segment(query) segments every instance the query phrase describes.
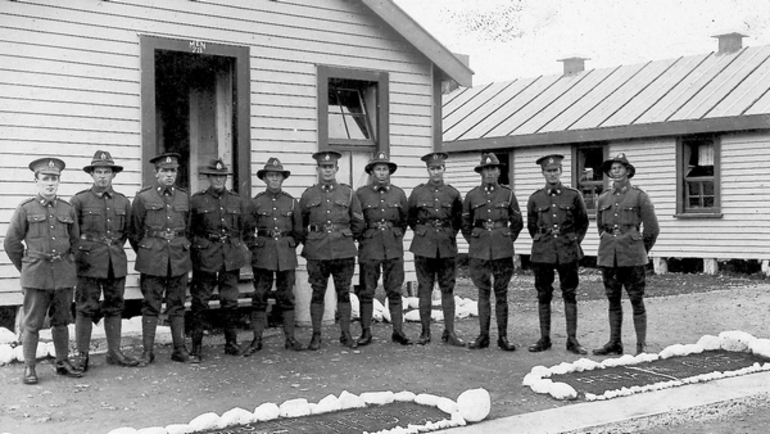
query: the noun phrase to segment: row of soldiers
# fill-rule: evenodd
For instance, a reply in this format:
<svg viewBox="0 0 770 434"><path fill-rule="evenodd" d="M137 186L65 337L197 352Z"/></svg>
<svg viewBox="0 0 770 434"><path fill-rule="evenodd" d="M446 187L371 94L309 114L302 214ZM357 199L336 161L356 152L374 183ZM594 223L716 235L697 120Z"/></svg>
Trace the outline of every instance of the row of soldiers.
<svg viewBox="0 0 770 434"><path fill-rule="evenodd" d="M444 321L442 343L479 350L490 346L491 296L494 292L498 348L513 352L517 347L508 340L508 287L514 271L514 242L523 228L522 212L512 189L499 183L502 165L494 154L483 154L475 171L481 175L481 184L463 196L443 179L448 155L437 151L424 156L429 180L415 187L409 197L390 181L398 166L381 151L364 167L372 182L356 190L336 180L341 154L333 150L314 153L319 181L297 200L281 188L290 173L277 158L270 158L257 175L267 188L248 201L226 187L229 169L220 158L199 171L207 176L210 187L191 196L176 185L180 155L168 152L150 159L157 182L139 191L133 201L113 189L112 181L122 169L107 151L98 151L84 169L93 179L93 185L66 202L57 195L64 162L57 158L41 158L30 163L39 193L19 205L8 228L4 249L20 272L24 303L22 344L25 362L23 383L36 384L35 356L39 331L46 315L50 316L57 374L80 378L88 369L92 324L104 315L108 364L143 367L153 362L155 331L164 301L174 343L171 360L187 363L202 362L204 327L213 291L219 291L226 354L249 356L262 349L269 294L275 281L276 308L282 313L286 350L321 349L325 292L331 275L336 293L341 345L351 348L371 344L374 293L381 276L392 319L392 341L402 345L431 343L431 294L436 283L440 289ZM538 297L541 337L528 351L537 352L550 349L550 310L555 274L559 275L567 323L566 350L578 354L588 353L576 338L578 264L583 255L580 245L590 224L582 194L560 182L563 156L554 154L537 159L547 184L530 196L527 206L527 229L533 240L531 258ZM624 285L631 299L637 335L637 352L643 352L646 338L646 315L643 302L646 255L659 233L654 210L646 194L628 182L636 171L623 154L604 162L603 169L615 182L598 200L597 225L601 238L599 253L609 305L610 341L593 354L623 354L620 332L622 321L621 290ZM454 295L458 232L468 241L470 277L478 289L479 334L469 345L456 335ZM135 251L142 295L142 353L138 360L121 353L121 320L127 271L126 240ZM404 281L403 237L408 227L415 233L409 250L414 254L422 332L415 342L403 333L402 288ZM297 248L301 243L312 291L310 309L313 336L306 347L295 339L294 291ZM254 276L251 321L254 336L251 342L239 347L235 326L239 271L250 258ZM360 282L354 289L360 301L361 335L356 339L350 333L350 289L358 257ZM186 348L184 336L186 290L191 269L191 351ZM77 357L68 358L70 306L74 296Z"/></svg>

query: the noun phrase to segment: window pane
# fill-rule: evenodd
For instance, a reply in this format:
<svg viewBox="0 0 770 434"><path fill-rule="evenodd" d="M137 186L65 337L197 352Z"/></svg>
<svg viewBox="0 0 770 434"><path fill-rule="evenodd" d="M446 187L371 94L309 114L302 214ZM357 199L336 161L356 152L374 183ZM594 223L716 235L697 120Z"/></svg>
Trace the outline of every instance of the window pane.
<svg viewBox="0 0 770 434"><path fill-rule="evenodd" d="M366 92L368 87L372 87L370 83L351 80L339 80L331 79L329 85L328 119L329 125L329 139L369 140L372 138L371 129L371 123L368 118L369 114L366 108L366 100L365 93L376 95L371 92Z"/></svg>

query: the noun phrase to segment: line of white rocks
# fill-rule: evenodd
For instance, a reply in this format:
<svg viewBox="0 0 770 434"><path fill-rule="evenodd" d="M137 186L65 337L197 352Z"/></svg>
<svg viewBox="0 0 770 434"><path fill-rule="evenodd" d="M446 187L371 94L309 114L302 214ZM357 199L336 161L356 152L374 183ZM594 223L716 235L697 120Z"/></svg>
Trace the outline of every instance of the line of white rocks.
<svg viewBox="0 0 770 434"><path fill-rule="evenodd" d="M550 368L541 365L533 367L522 381L522 386L529 387L536 393L547 394L559 400L572 400L578 397L577 391L565 382L555 382L550 379L551 376L613 367L634 365L674 357L700 353L719 349L736 352L749 352L764 358L770 361L770 339L760 339L742 331L723 331L718 336L710 335L703 335L696 344L677 344L669 346L657 354L644 353L636 356L626 355L615 358L607 358L600 362L586 358L582 358L572 363L563 362ZM641 386L623 387L619 389L609 390L599 395L586 392L585 397L588 401L604 400L639 393L664 389L689 384L709 381L722 378L739 376L762 371L770 371L770 363L756 363L751 366L732 371L716 371L679 380L672 380Z"/></svg>
<svg viewBox="0 0 770 434"><path fill-rule="evenodd" d="M429 422L424 425L411 425L373 432L365 432L361 434L414 434L465 425L469 422L478 422L488 417L491 407L491 398L484 388L466 390L458 396L457 401L431 394L417 394L407 391L395 393L391 391L377 392L367 392L356 395L343 390L339 397L331 394L322 399L317 403L309 403L305 398L300 398L288 400L279 405L274 403L263 403L251 411L240 408L234 408L220 415L213 412L201 414L186 424L173 424L162 427L151 427L139 429L131 427L123 427L112 430L108 434L185 434L269 421L281 418L293 418L338 411L390 404L396 402L412 402L422 405L435 407L448 414L449 418L434 422Z"/></svg>

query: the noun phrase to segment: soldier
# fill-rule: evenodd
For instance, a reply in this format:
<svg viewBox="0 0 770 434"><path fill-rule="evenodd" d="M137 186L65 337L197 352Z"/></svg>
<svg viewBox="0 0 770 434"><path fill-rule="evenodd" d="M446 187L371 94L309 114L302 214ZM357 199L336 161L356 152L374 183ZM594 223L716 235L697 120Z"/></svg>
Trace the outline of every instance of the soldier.
<svg viewBox="0 0 770 434"><path fill-rule="evenodd" d="M455 188L444 182L445 162L449 155L442 152L436 152L425 155L420 159L426 163L429 181L414 188L408 199L408 224L415 234L410 247L415 259L415 266L418 282L419 310L422 332L417 341L421 345L427 345L431 340L431 297L434 286L437 280L441 293L441 302L444 315L444 330L442 334L442 341L454 346L465 346L464 342L455 335L454 325L455 313L454 290L456 279L456 260L457 252L456 237L461 227L462 200L461 195Z"/></svg>
<svg viewBox="0 0 770 434"><path fill-rule="evenodd" d="M579 281L579 260L584 256L580 245L585 236L589 224L586 207L582 195L579 191L561 183L562 165L563 155L553 154L536 159L536 164L540 165L546 182L545 187L536 191L530 196L527 206L527 228L533 241L530 260L535 276L535 286L537 293L541 338L527 349L531 352L540 352L550 349L551 304L555 271L558 272L565 309L567 336L566 349L573 353L583 355L588 353L576 338L577 322L577 310L576 291Z"/></svg>
<svg viewBox="0 0 770 434"><path fill-rule="evenodd" d="M621 339L622 317L621 291L624 286L633 308L633 318L637 339L636 354L644 353L646 346L647 315L643 299L645 288L645 268L648 263L647 254L654 245L659 234L659 228L653 205L647 194L629 181L635 174L635 168L622 152L614 158L604 161L602 165L603 172L612 178L613 185L598 198L596 221L600 237L597 264L602 268L603 280L609 304L610 340L601 348L593 350L594 355L623 354L623 347Z"/></svg>
<svg viewBox="0 0 770 434"><path fill-rule="evenodd" d="M127 257L124 246L128 238L128 227L131 214L131 204L126 196L114 190L112 184L114 178L124 167L115 164L109 152L97 150L90 164L82 169L93 178L93 186L76 194L70 201L76 212L80 232L80 240L76 254L78 280L75 293L76 301L76 339L78 356L75 360L75 366L84 372L88 370L90 345L93 323L97 322L100 315L104 314L104 326L108 349L106 360L107 364L131 367L138 365L138 361L121 353L121 326L127 270ZM102 293L104 297L100 304Z"/></svg>
<svg viewBox="0 0 770 434"><path fill-rule="evenodd" d="M324 299L329 276L332 275L337 295L337 310L339 315L341 334L340 341L345 347L354 348L358 345L349 332L351 309L349 293L355 266L355 258L357 251L354 240L361 236L364 226L360 202L352 188L336 181L340 153L335 151L321 151L313 154L313 158L317 161L317 171L320 182L304 191L300 200L300 207L304 227L308 230L302 253L307 260L307 267L312 293L310 310L313 333L308 349L314 351L320 349L321 341L321 328L324 309Z"/></svg>
<svg viewBox="0 0 770 434"><path fill-rule="evenodd" d="M192 239L193 280L191 290L192 325L191 330L192 350L190 356L190 363L200 363L202 359L202 339L211 296L215 288L219 288L220 312L225 339L224 353L228 355L238 355L240 351L235 324L239 296L238 281L240 268L247 264L246 248L243 237L246 232L246 204L237 193L226 188L227 177L232 174L221 158L210 161L209 165L200 169L200 173L206 175L209 183L208 188L193 195L190 200L190 214L189 233Z"/></svg>
<svg viewBox="0 0 770 434"><path fill-rule="evenodd" d="M79 228L74 208L68 203L57 196L61 173L66 164L60 159L47 157L33 161L28 167L34 172L38 193L35 197L23 201L16 209L11 219L4 242L5 251L13 264L19 271L23 297L23 322L22 343L25 367L22 380L24 384L36 384L38 380L36 369L36 354L39 338L39 331L47 315L51 318L52 335L56 356L55 369L57 374L75 378L82 377L82 372L74 367L68 359L69 345L68 324L72 322L71 308L73 297L73 288L76 283L76 268L72 251L78 246Z"/></svg>
<svg viewBox="0 0 770 434"><path fill-rule="evenodd" d="M393 329L391 340L404 346L412 343L403 332L402 287L404 280L403 239L407 226L407 199L404 191L390 182L391 174L397 170L397 166L381 151L365 166L365 172L372 177L372 183L359 188L356 193L361 203L366 227L359 241L359 285L356 291L360 301L362 334L356 343L360 346L368 345L372 340L371 326L373 311L373 299L381 271L383 276L383 285L386 293Z"/></svg>
<svg viewBox="0 0 770 434"><path fill-rule="evenodd" d="M517 200L511 188L499 184L500 169L502 165L494 154L482 154L480 163L474 170L481 175L482 183L470 191L464 200L462 215L462 233L469 245L469 263L470 275L479 292L478 306L480 326L480 334L470 345L471 349L487 348L490 343L489 333L491 312L490 293L493 288L495 296L495 313L498 329L498 347L505 351L514 351L517 347L507 340L508 309L507 298L508 287L514 271L513 259L514 253L513 244L523 227L522 217Z"/></svg>
<svg viewBox="0 0 770 434"><path fill-rule="evenodd" d="M153 362L154 358L153 350L157 323L163 301L166 301L166 310L171 326L173 349L171 360L181 362L189 362L189 356L184 341L184 304L189 272L192 268L190 253L191 244L186 233L189 216L189 197L185 190L175 186L181 155L174 153L165 153L152 158L149 162L155 166L154 172L157 182L153 185L144 188L137 193L132 204L132 210L129 240L136 253L135 270L141 273L140 284L143 296L142 309L142 329L143 351L139 359L139 366L143 367Z"/></svg>
<svg viewBox="0 0 770 434"><path fill-rule="evenodd" d="M266 313L268 302L268 295L273 285L274 276L276 283L276 308L281 311L284 326L285 348L297 351L303 350L303 345L294 337L295 321L294 287L295 279L295 270L297 266L296 247L304 238L301 215L298 202L294 197L282 190L283 181L290 176L291 172L285 169L278 158L269 158L263 169L257 171L257 177L265 182L266 190L257 194L250 202L247 214L249 223L248 243L252 254L252 263L254 292L252 302L251 323L255 338L242 352L242 356L249 356L263 348L262 337L267 320Z"/></svg>

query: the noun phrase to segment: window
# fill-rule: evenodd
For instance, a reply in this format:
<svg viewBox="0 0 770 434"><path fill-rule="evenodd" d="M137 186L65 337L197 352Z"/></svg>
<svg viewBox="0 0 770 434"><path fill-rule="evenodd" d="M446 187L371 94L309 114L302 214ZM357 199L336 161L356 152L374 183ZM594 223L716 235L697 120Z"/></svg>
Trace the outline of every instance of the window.
<svg viewBox="0 0 770 434"><path fill-rule="evenodd" d="M318 66L318 136L319 150L333 149L343 154L337 179L356 188L369 180L364 172L363 168L371 157L378 151L382 151L389 155L389 77L387 72L360 70L322 66Z"/></svg>
<svg viewBox="0 0 770 434"><path fill-rule="evenodd" d="M589 144L575 147L573 153L573 184L578 190L582 192L585 203L590 216L594 216L595 212L596 202L599 196L605 189L604 173L601 168L603 162L607 157L607 146L600 144Z"/></svg>
<svg viewBox="0 0 770 434"><path fill-rule="evenodd" d="M720 148L718 138L711 136L695 136L682 138L678 143L677 152L677 216L720 216L719 155Z"/></svg>

